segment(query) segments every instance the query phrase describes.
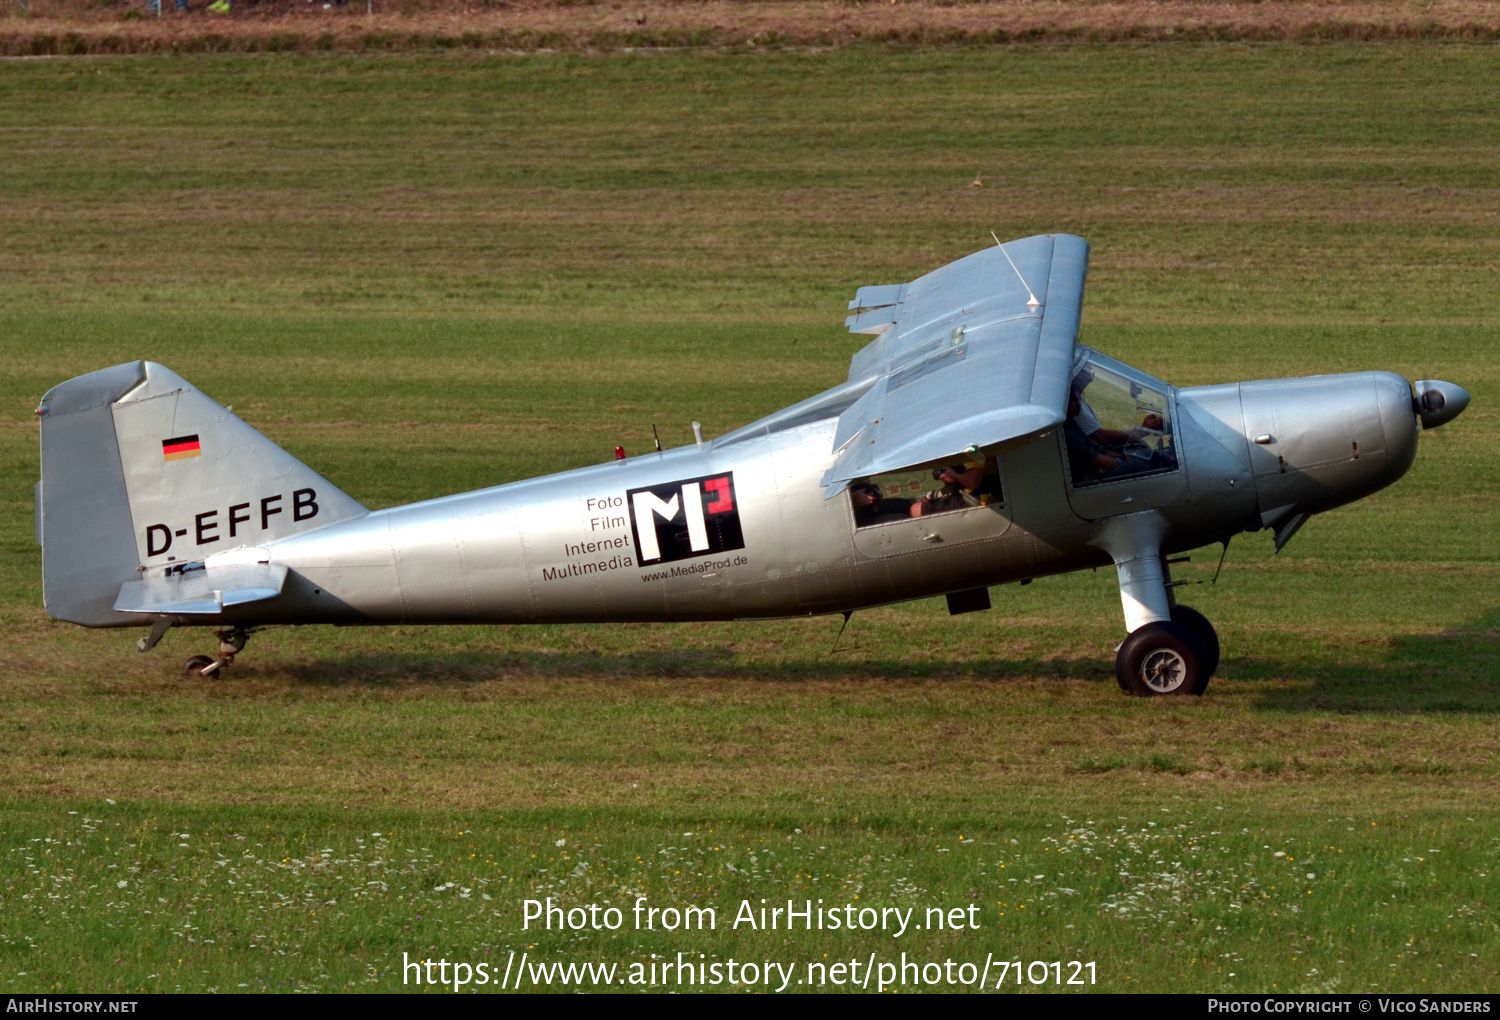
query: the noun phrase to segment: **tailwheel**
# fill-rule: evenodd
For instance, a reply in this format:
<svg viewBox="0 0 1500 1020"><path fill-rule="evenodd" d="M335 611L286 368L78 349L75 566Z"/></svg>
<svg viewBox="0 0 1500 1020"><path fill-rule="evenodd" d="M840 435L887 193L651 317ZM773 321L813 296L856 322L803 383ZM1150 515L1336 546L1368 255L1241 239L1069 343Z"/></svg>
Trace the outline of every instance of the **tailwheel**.
<svg viewBox="0 0 1500 1020"><path fill-rule="evenodd" d="M1203 614L1189 606L1178 604L1171 608L1171 621L1188 628L1202 641L1208 653L1204 668L1204 687L1209 679L1216 672L1220 662L1220 642L1215 630L1210 622Z"/></svg>
<svg viewBox="0 0 1500 1020"><path fill-rule="evenodd" d="M213 664L215 660L206 655L195 655L187 660L182 669L181 675L185 678L201 678L205 675L203 671L207 667Z"/></svg>
<svg viewBox="0 0 1500 1020"><path fill-rule="evenodd" d="M237 653L241 651L248 639L249 631L240 625L215 633L219 640L218 655L215 659L203 655L191 657L183 669L183 677L208 677L221 675L221 671L232 664Z"/></svg>
<svg viewBox="0 0 1500 1020"><path fill-rule="evenodd" d="M1175 622L1157 622L1138 627L1122 644L1117 652L1116 669L1118 683L1123 691L1133 696L1185 696L1202 694L1211 674L1206 668L1209 660L1209 652L1203 641L1188 627Z"/></svg>

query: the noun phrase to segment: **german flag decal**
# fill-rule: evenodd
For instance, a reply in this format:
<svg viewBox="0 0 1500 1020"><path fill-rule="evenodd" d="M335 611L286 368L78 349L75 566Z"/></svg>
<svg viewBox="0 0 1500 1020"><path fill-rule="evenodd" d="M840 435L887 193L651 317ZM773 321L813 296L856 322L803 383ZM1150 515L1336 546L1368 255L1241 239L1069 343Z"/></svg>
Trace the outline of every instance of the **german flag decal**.
<svg viewBox="0 0 1500 1020"><path fill-rule="evenodd" d="M169 461L181 460L201 456L201 449L198 435L194 434L165 440L162 441L164 460Z"/></svg>

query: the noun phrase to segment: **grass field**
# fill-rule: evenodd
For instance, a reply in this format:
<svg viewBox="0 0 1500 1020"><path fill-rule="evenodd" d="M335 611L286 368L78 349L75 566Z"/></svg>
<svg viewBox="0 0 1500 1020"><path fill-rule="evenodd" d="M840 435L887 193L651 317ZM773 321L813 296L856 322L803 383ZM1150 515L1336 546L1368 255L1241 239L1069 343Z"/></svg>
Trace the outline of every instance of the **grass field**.
<svg viewBox="0 0 1500 1020"><path fill-rule="evenodd" d="M0 617L8 639L0 650L0 990L399 990L403 955L504 967L512 952L550 963L772 960L789 965L898 962L1095 961L1096 990L1494 991L1500 954L1495 869L1500 863L1500 468L1496 468L1500 120L1489 46L1396 44L1144 45L582 56L455 53L169 56L0 62ZM1062 229L1093 242L1084 341L1180 384L1372 368L1459 381L1475 402L1454 424L1423 438L1417 466L1395 488L1311 522L1278 558L1263 534L1235 540L1219 579L1184 596L1218 624L1226 658L1206 697L1190 704L1126 701L1112 682L1119 599L1107 571L994 590L995 610L951 620L936 601L857 614L835 651L837 618L735 625L319 630L257 634L225 681L184 683L176 669L206 638L178 630L145 657L129 632L86 632L46 618L32 528L36 398L68 376L139 356L166 363L373 508L609 459L614 444L686 443L694 418L716 435L840 380L859 341L842 331L843 306L858 285L905 280L979 247L1000 237ZM830 906L978 908L979 929L792 933L729 927L739 904L822 898ZM625 908L619 931L523 930L524 899ZM715 931L636 931L628 909L639 895L656 907L715 906ZM1183 576L1209 581L1218 549L1202 551Z"/></svg>

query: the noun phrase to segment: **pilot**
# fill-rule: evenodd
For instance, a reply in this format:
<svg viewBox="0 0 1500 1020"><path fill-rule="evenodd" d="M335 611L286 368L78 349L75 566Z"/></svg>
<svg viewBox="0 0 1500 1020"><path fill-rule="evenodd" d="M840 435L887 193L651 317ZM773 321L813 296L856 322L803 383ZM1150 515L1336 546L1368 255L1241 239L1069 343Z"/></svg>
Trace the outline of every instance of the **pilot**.
<svg viewBox="0 0 1500 1020"><path fill-rule="evenodd" d="M1117 432L1100 428L1091 433L1087 429L1089 423L1098 424L1091 414L1085 415L1079 388L1075 386L1070 392L1067 416L1063 431L1074 483L1097 480L1109 480L1151 469L1151 461L1126 456L1123 451L1107 445L1096 438L1099 432ZM1128 439L1129 433L1118 432Z"/></svg>
<svg viewBox="0 0 1500 1020"><path fill-rule="evenodd" d="M1068 447L1068 463L1073 471L1073 484L1082 484L1088 481L1110 481L1144 471L1155 471L1177 465L1171 451L1152 453L1151 458L1134 458L1123 451L1099 442L1097 432L1112 432L1112 429L1098 429L1093 436L1085 431L1092 416L1085 416L1083 401L1077 389L1068 391L1068 420L1062 424L1062 436ZM1160 422L1160 417L1148 416L1148 423L1155 419ZM1130 437L1127 431L1118 434Z"/></svg>
<svg viewBox="0 0 1500 1020"><path fill-rule="evenodd" d="M933 469L933 478L944 483L942 489L930 491L911 505L911 516L915 517L1001 502L998 471L988 473L986 460L971 460L959 465L944 466Z"/></svg>
<svg viewBox="0 0 1500 1020"><path fill-rule="evenodd" d="M902 519L909 516L910 501L903 499L891 499L883 496L878 486L867 482L851 486L850 491L854 512L856 527L863 527L886 520Z"/></svg>
<svg viewBox="0 0 1500 1020"><path fill-rule="evenodd" d="M1143 418L1141 426L1130 430L1110 429L1103 427L1088 404L1083 398L1083 391L1095 380L1092 371L1085 366L1072 380L1071 391L1078 396L1080 408L1076 416L1080 428L1085 436L1106 447L1120 449L1130 442L1141 439L1152 433L1160 433L1163 428L1163 418L1157 414L1148 414ZM1069 417L1075 417L1070 408Z"/></svg>

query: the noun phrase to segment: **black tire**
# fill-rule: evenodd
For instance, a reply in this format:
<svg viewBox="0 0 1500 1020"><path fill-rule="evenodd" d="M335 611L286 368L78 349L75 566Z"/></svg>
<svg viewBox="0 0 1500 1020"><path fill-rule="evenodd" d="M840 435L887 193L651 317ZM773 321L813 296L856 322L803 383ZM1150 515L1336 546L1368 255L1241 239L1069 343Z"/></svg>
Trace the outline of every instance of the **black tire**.
<svg viewBox="0 0 1500 1020"><path fill-rule="evenodd" d="M210 665L214 660L208 656L198 655L192 657L184 664L181 675L185 678L194 679L203 679L202 669Z"/></svg>
<svg viewBox="0 0 1500 1020"><path fill-rule="evenodd" d="M1201 613L1189 606L1177 605L1172 608L1171 613L1172 622L1185 626L1196 634L1203 643L1208 653L1204 668L1204 686L1207 680L1215 674L1220 663L1221 650L1218 636L1210 621Z"/></svg>
<svg viewBox="0 0 1500 1020"><path fill-rule="evenodd" d="M1126 694L1143 697L1200 695L1207 684L1209 673L1204 669L1209 654L1200 638L1190 628L1174 622L1157 622L1140 627L1123 642L1117 654L1116 667L1118 684Z"/></svg>

